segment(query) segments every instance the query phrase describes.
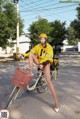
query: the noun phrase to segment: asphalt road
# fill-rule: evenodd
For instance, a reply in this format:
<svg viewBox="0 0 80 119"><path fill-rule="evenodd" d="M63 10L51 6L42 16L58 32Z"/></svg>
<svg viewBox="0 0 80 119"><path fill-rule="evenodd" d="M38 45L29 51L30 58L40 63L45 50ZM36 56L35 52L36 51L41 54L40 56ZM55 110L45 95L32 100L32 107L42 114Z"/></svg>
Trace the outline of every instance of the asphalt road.
<svg viewBox="0 0 80 119"><path fill-rule="evenodd" d="M49 89L45 92L41 94L37 93L37 91L27 92L25 90L21 90L21 91L18 97L15 101L9 108L10 115L10 119L80 119L80 57L73 57L61 56L60 59L60 68L57 77L57 81L53 80L53 83L55 87L57 95L59 99L60 105L60 109L59 113L56 113L54 110L54 101ZM14 86L13 87L12 81L12 77L17 66L21 67L22 63L23 62L18 62L10 61L12 62L4 63L0 63L0 109L4 109L5 106L9 96ZM36 71L35 69L35 73L36 75Z"/></svg>

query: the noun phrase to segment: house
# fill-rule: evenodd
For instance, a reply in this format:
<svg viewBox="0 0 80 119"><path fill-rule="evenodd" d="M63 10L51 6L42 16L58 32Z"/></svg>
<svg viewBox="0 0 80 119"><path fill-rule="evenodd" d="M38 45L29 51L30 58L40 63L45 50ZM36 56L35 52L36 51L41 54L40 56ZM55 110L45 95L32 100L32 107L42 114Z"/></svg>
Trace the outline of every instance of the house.
<svg viewBox="0 0 80 119"><path fill-rule="evenodd" d="M27 33L23 34L19 37L19 49L20 53L24 53L30 49L30 41L29 34ZM16 52L16 39L14 42L13 52Z"/></svg>
<svg viewBox="0 0 80 119"><path fill-rule="evenodd" d="M78 46L76 45L65 45L61 48L63 52L70 51L78 51Z"/></svg>
<svg viewBox="0 0 80 119"><path fill-rule="evenodd" d="M24 53L29 50L31 46L30 47L30 42L29 33L26 33L22 34L19 38L19 51L20 53ZM11 47L7 46L6 49L4 49L0 47L0 54L4 54L2 53L6 54L5 53L7 54L12 53L16 53L16 40L12 41L14 45L15 46ZM8 41L11 42L11 40Z"/></svg>

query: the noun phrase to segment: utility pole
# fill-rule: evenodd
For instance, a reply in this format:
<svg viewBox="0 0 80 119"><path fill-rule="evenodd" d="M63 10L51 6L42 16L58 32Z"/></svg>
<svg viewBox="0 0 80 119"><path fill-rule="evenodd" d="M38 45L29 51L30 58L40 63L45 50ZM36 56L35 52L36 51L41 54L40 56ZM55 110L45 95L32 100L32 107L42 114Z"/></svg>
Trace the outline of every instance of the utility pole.
<svg viewBox="0 0 80 119"><path fill-rule="evenodd" d="M17 19L18 17L17 26L17 32L16 43L17 43L16 46L16 53L19 53L19 0L16 0L17 13Z"/></svg>
<svg viewBox="0 0 80 119"><path fill-rule="evenodd" d="M16 10L17 16L17 21L18 19L17 24L16 31L17 29L16 34L16 53L19 53L19 0L14 0L14 3L16 3L16 7L17 11Z"/></svg>
<svg viewBox="0 0 80 119"><path fill-rule="evenodd" d="M20 54L19 43L19 0L14 0L14 3L16 3L16 7L17 11L16 10L17 16L17 20L16 33L16 51L15 58L17 61L18 57L19 52Z"/></svg>

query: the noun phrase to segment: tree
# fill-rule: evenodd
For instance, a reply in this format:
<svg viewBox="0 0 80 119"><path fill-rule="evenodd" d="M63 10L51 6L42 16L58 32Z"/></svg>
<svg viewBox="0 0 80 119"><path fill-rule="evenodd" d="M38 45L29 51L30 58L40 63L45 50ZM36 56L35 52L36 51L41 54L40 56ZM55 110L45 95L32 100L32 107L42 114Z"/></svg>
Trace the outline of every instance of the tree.
<svg viewBox="0 0 80 119"><path fill-rule="evenodd" d="M79 6L76 8L77 12L77 19L80 20L80 3Z"/></svg>
<svg viewBox="0 0 80 119"><path fill-rule="evenodd" d="M14 39L16 38L16 31L17 21L19 20L20 26L20 35L22 33L23 25L24 27L22 19L19 17L19 19L17 17L15 4L11 3L7 0L6 2L3 0L1 0L0 3L0 47L6 47L8 44L8 40L9 38Z"/></svg>
<svg viewBox="0 0 80 119"><path fill-rule="evenodd" d="M75 37L76 39L74 40L79 39L80 39L80 21L76 19L75 20L71 22L70 26L73 27L73 28L75 32L74 31Z"/></svg>
<svg viewBox="0 0 80 119"><path fill-rule="evenodd" d="M68 44L71 45L77 44L77 40L74 39L76 39L75 36L75 29L74 31L73 27L70 26L68 29L68 35L67 40L68 38Z"/></svg>
<svg viewBox="0 0 80 119"><path fill-rule="evenodd" d="M77 12L77 17L78 18L74 19L75 20L71 22L70 25L74 30L75 40L74 38L72 42L75 44L76 42L76 45L79 41L80 43L80 3L79 6L76 8Z"/></svg>
<svg viewBox="0 0 80 119"><path fill-rule="evenodd" d="M30 25L29 29L28 29L30 33L30 37L32 46L37 45L35 44L39 43L39 39L38 41L39 38L39 35L42 33L44 33L48 35L49 35L50 31L51 31L51 27L47 19L39 18L38 21L34 22ZM49 40L50 40L50 39L49 38Z"/></svg>
<svg viewBox="0 0 80 119"><path fill-rule="evenodd" d="M52 45L56 45L54 46L61 45L62 45L63 40L65 40L67 31L65 27L65 22L61 23L59 22L61 21L57 21L57 20L53 22L48 22L48 20L47 19L39 18L38 21L32 23L29 28L31 42L32 46L33 46L39 42L38 38L39 40L39 35L42 33L46 33L48 36L48 42Z"/></svg>
<svg viewBox="0 0 80 119"><path fill-rule="evenodd" d="M55 21L50 23L52 28L52 32L51 30L50 35L52 40L51 43L52 44L55 46L61 45L59 46L63 45L63 42L66 38L67 31L65 27L65 22L61 23L60 21L56 20Z"/></svg>

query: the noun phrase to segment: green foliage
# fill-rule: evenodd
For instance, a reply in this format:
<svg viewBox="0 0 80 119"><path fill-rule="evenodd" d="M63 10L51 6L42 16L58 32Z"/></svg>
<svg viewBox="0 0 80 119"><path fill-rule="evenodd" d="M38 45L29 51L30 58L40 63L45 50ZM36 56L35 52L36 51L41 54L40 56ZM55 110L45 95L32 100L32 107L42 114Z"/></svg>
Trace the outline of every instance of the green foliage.
<svg viewBox="0 0 80 119"><path fill-rule="evenodd" d="M76 8L77 12L77 19L80 20L80 3L79 6Z"/></svg>
<svg viewBox="0 0 80 119"><path fill-rule="evenodd" d="M63 42L66 38L67 31L65 27L65 22L61 23L60 21L56 20L55 21L50 23L52 28L52 30L50 34L50 35L52 39L51 44L55 45L55 46L59 45L63 45Z"/></svg>
<svg viewBox="0 0 80 119"><path fill-rule="evenodd" d="M51 27L50 24L49 24L47 19L45 19L39 18L38 21L34 22L30 25L29 30L30 34L31 44L34 45L40 42L39 41L38 38L39 40L39 35L42 33L44 33L48 35L49 35L50 31L51 31Z"/></svg>
<svg viewBox="0 0 80 119"><path fill-rule="evenodd" d="M73 43L71 44L75 44L74 45L78 43L79 41L80 43L80 3L79 5L76 10L77 10L77 19L74 19L74 21L72 21L70 25L74 30L74 31L75 38L73 38L73 42L71 39L67 39L69 40L67 41L71 40L69 41Z"/></svg>
<svg viewBox="0 0 80 119"><path fill-rule="evenodd" d="M12 48L14 45L14 43L12 42L8 42L8 46Z"/></svg>
<svg viewBox="0 0 80 119"><path fill-rule="evenodd" d="M10 1L9 3L9 0L6 0L6 2L3 0L1 0L0 3L0 47L6 47L8 44L8 39L11 37L13 39L17 38L16 37L16 31L17 21L19 21L20 27L20 34L22 33L23 25L24 27L22 19L20 18L21 17L17 18L16 7L14 3L13 5Z"/></svg>
<svg viewBox="0 0 80 119"><path fill-rule="evenodd" d="M56 20L55 22L48 22L48 20L46 19L41 18L39 19L38 20L38 21L32 23L29 28L30 36L31 41L32 45L33 46L39 42L38 38L39 40L39 35L42 33L46 33L48 36L48 42L52 45L62 45L63 40L65 40L67 30L66 32L65 23L66 22L62 23L59 23L61 22Z"/></svg>
<svg viewBox="0 0 80 119"><path fill-rule="evenodd" d="M74 31L73 27L70 26L68 29L68 35L67 40L68 38L68 44L71 45L76 45L77 43L77 41L75 37L75 29Z"/></svg>
<svg viewBox="0 0 80 119"><path fill-rule="evenodd" d="M0 46L5 47L7 45L7 41L6 34L5 35L6 28L8 24L6 16L4 13L1 13L0 16L1 16L0 21ZM5 23L5 24L4 25L4 23Z"/></svg>
<svg viewBox="0 0 80 119"><path fill-rule="evenodd" d="M80 21L76 19L75 20L71 22L70 26L73 27L73 28L75 32L75 37L78 39L80 39Z"/></svg>

